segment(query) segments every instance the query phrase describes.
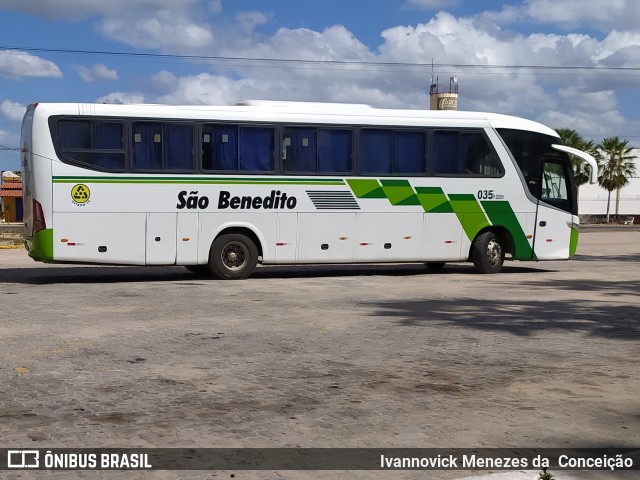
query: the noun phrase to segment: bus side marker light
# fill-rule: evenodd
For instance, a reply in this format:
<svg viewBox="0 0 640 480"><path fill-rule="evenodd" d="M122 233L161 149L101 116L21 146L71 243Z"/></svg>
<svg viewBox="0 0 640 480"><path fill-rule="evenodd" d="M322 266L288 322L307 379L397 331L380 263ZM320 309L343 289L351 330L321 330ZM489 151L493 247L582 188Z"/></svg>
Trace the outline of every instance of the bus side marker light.
<svg viewBox="0 0 640 480"><path fill-rule="evenodd" d="M65 243L69 241L70 240L66 238L62 238L61 241L61 243Z"/></svg>
<svg viewBox="0 0 640 480"><path fill-rule="evenodd" d="M404 236L403 238L406 240L408 240L412 239L412 236Z"/></svg>
<svg viewBox="0 0 640 480"><path fill-rule="evenodd" d="M534 236L530 234L525 238L530 239L534 238L532 237Z"/></svg>
<svg viewBox="0 0 640 480"><path fill-rule="evenodd" d="M189 237L183 237L182 240L184 242L186 242L190 240Z"/></svg>
<svg viewBox="0 0 640 480"><path fill-rule="evenodd" d="M67 242L67 246L76 246L76 243L74 242Z"/></svg>
<svg viewBox="0 0 640 480"><path fill-rule="evenodd" d="M284 242L277 242L276 245L278 247L285 246L288 245Z"/></svg>
<svg viewBox="0 0 640 480"><path fill-rule="evenodd" d="M455 243L451 240L447 240L446 242L445 240L445 244L451 244Z"/></svg>
<svg viewBox="0 0 640 480"><path fill-rule="evenodd" d="M360 246L368 246L371 244L366 242L362 242L361 241Z"/></svg>
<svg viewBox="0 0 640 480"><path fill-rule="evenodd" d="M553 239L546 239L546 242L550 243L553 242Z"/></svg>
<svg viewBox="0 0 640 480"><path fill-rule="evenodd" d="M343 236L339 237L339 240L346 240L349 238L346 236Z"/></svg>

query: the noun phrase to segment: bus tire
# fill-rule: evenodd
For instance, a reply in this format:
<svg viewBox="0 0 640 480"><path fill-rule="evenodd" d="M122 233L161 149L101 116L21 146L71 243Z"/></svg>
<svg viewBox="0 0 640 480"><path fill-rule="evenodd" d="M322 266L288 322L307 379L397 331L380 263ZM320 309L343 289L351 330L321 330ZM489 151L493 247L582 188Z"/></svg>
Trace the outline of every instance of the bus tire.
<svg viewBox="0 0 640 480"><path fill-rule="evenodd" d="M474 266L475 273L486 274L492 274L499 273L502 269L505 257L505 250L496 236L493 232L489 231L477 236L472 245L471 256Z"/></svg>
<svg viewBox="0 0 640 480"><path fill-rule="evenodd" d="M246 236L238 233L231 233L229 234L223 234L214 241L210 250L209 261L208 267L210 272L217 277L221 279L229 279L233 280L244 279L251 275L257 265L258 255L258 250L254 242Z"/></svg>
<svg viewBox="0 0 640 480"><path fill-rule="evenodd" d="M444 267L445 266L445 262L426 262L426 267L429 272L437 272L441 271Z"/></svg>

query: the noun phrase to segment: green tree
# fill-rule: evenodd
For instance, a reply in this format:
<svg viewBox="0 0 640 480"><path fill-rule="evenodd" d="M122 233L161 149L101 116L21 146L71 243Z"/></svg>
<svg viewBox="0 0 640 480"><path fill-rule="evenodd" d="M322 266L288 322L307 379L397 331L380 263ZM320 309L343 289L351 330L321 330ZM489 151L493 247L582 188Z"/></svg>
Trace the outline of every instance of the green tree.
<svg viewBox="0 0 640 480"><path fill-rule="evenodd" d="M635 174L636 169L632 153L632 148L627 146L628 140L623 141L617 137L604 138L601 143L597 145L598 153L597 158L599 169L599 174L598 183L609 192L608 196L607 211L607 224L609 221L611 192L616 189L616 215L618 215L619 209L619 201L620 189L629 184L629 178Z"/></svg>
<svg viewBox="0 0 640 480"><path fill-rule="evenodd" d="M585 140L579 133L574 130L566 128L560 128L555 130L559 135L564 145L580 150L595 156L596 154L596 146L594 142L590 140ZM581 185L588 183L590 177L588 164L578 157L570 154L570 158L573 166L574 176L578 190Z"/></svg>

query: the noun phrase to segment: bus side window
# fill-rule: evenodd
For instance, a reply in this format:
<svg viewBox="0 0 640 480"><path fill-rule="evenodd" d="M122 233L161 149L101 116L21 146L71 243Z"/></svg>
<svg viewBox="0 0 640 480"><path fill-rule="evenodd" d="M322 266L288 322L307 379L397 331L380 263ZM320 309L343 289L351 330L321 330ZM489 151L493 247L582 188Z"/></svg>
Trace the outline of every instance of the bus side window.
<svg viewBox="0 0 640 480"><path fill-rule="evenodd" d="M58 125L58 137L60 146L63 150L76 149L91 149L91 128L90 121L80 120L82 121L60 121Z"/></svg>
<svg viewBox="0 0 640 480"><path fill-rule="evenodd" d="M449 176L467 175L497 177L504 174L502 166L483 133L478 131L443 131L434 131L433 142L432 170L434 174Z"/></svg>
<svg viewBox="0 0 640 480"><path fill-rule="evenodd" d="M270 172L274 171L274 158L275 152L274 129L265 127L241 126L239 140L239 170L244 171L251 171Z"/></svg>
<svg viewBox="0 0 640 480"><path fill-rule="evenodd" d="M136 170L160 170L162 167L162 145L160 141L155 141L162 138L162 124L156 123L140 123L138 122L133 124L133 165Z"/></svg>
<svg viewBox="0 0 640 480"><path fill-rule="evenodd" d="M282 152L283 154L283 168L285 172L304 172L315 173L317 170L317 137L316 139L317 132L315 128L297 128L285 128L283 132Z"/></svg>
<svg viewBox="0 0 640 480"><path fill-rule="evenodd" d="M390 174L392 171L392 131L380 129L362 129L360 137L359 172L366 174Z"/></svg>
<svg viewBox="0 0 640 480"><path fill-rule="evenodd" d="M202 150L202 168L206 171L238 171L238 125L203 125Z"/></svg>
<svg viewBox="0 0 640 480"><path fill-rule="evenodd" d="M133 126L133 165L136 170L168 170L185 171L193 169L193 126L185 124L168 124L145 122L135 122Z"/></svg>
<svg viewBox="0 0 640 480"><path fill-rule="evenodd" d="M344 129L320 129L318 132L318 160L317 173L350 173L352 170L352 131Z"/></svg>
<svg viewBox="0 0 640 480"><path fill-rule="evenodd" d="M339 129L291 128L286 128L283 133L282 144L283 168L285 172L298 173L350 173L352 169L352 130Z"/></svg>
<svg viewBox="0 0 640 480"><path fill-rule="evenodd" d="M458 166L459 160L459 144L457 131L435 131L433 139L432 172L437 175L458 174L459 170Z"/></svg>
<svg viewBox="0 0 640 480"><path fill-rule="evenodd" d="M411 174L423 174L425 171L426 147L426 137L423 132L407 131L398 130L394 132L395 145L394 146L394 173Z"/></svg>
<svg viewBox="0 0 640 480"><path fill-rule="evenodd" d="M63 160L111 171L124 171L124 157L123 126L121 122L108 121L106 122L90 120L63 120L58 123L58 144L61 150Z"/></svg>
<svg viewBox="0 0 640 480"><path fill-rule="evenodd" d="M193 126L184 124L164 124L163 151L163 170L172 170L187 171L193 169Z"/></svg>
<svg viewBox="0 0 640 480"><path fill-rule="evenodd" d="M482 133L478 132L462 133L460 136L461 147L460 148L463 157L464 173L468 174L495 177L503 174L501 164Z"/></svg>

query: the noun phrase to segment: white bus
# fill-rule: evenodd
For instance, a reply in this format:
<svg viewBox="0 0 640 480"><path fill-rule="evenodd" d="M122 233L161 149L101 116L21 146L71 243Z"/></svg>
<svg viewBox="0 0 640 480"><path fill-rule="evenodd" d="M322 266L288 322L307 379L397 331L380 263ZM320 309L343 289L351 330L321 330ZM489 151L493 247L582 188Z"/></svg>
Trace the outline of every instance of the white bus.
<svg viewBox="0 0 640 480"><path fill-rule="evenodd" d="M471 261L478 273L499 273L506 258L525 261L567 259L575 254L579 232L576 192L568 151L590 163L594 182L598 171L593 157L561 145L557 133L543 125L515 117L486 113L377 109L362 105L273 102L250 102L242 105L213 107L145 105L70 104L32 104L23 119L21 144L25 209L25 242L29 255L38 261L135 265L181 265L226 279L247 278L258 264L285 264L422 262L435 271L448 262Z"/></svg>

